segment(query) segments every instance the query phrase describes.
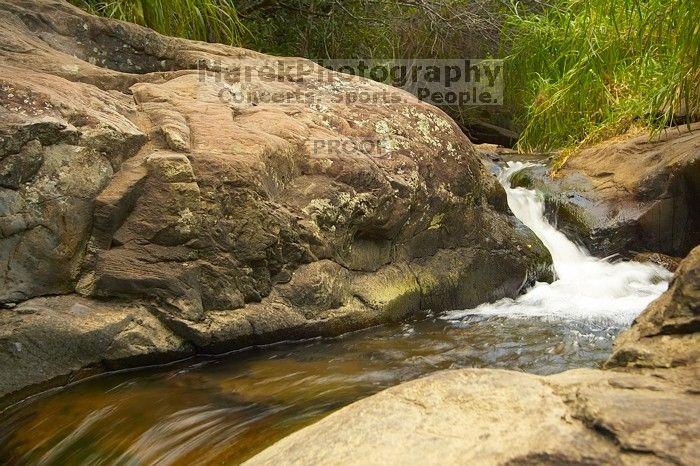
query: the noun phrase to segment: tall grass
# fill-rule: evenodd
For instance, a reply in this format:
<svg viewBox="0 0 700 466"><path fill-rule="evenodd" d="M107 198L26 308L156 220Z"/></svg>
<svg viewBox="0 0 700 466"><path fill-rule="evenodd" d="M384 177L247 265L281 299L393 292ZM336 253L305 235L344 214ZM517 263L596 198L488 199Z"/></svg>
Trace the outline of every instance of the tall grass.
<svg viewBox="0 0 700 466"><path fill-rule="evenodd" d="M509 49L507 91L522 111L519 119L522 130L519 146L522 150L544 150L581 147L624 132L636 125L657 130L681 118L687 121L700 117L700 6L696 0L560 0L537 14L518 13L517 4L507 21L505 29Z"/></svg>
<svg viewBox="0 0 700 466"><path fill-rule="evenodd" d="M139 24L155 30L163 34L211 42L219 42L231 45L242 45L243 37L247 30L239 18L233 0L69 0L74 4L94 14Z"/></svg>

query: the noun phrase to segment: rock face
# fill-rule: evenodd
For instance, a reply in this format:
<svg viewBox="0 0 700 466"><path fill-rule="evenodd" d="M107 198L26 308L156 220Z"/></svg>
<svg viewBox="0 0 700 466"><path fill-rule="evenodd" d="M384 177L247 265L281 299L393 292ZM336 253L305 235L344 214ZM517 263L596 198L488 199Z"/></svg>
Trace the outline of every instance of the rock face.
<svg viewBox="0 0 700 466"><path fill-rule="evenodd" d="M294 464L420 464L675 464L694 465L700 454L700 400L698 396L700 341L700 247L696 247L682 263L668 291L650 305L629 330L616 340L614 353L607 365L611 370L579 369L544 377L511 371L480 369L445 371L391 388L342 409L318 422L287 437L248 461L245 465Z"/></svg>
<svg viewBox="0 0 700 466"><path fill-rule="evenodd" d="M696 440L700 430L697 395L688 394L673 384L638 375L611 373L600 374L593 370L574 370L561 375L543 378L521 373L488 369L468 369L444 372L403 384L351 405L306 428L291 435L244 463L248 466L278 464L291 465L324 464L332 465L407 464L445 465L472 464L541 464L550 465L573 464L693 464L698 452Z"/></svg>
<svg viewBox="0 0 700 466"><path fill-rule="evenodd" d="M270 57L246 50L164 37L134 25L93 17L61 1L0 0L0 305L0 396L19 397L34 388L100 369L167 360L201 351L213 352L284 339L334 334L397 318L420 309L460 308L516 294L523 285L546 273L549 257L540 242L508 214L502 189L486 171L467 138L445 114L399 90L351 76L327 72L305 60ZM41 370L30 369L41 360Z"/></svg>
<svg viewBox="0 0 700 466"><path fill-rule="evenodd" d="M0 361L3 375L0 379L0 393L11 393L21 387L34 385L38 389L58 384L63 384L105 369L114 370L157 363L165 359L181 358L193 354L191 345L171 332L152 314L142 305L119 303L104 303L75 296L69 295L47 298L36 298L23 302L12 312L0 310L0 343L2 347Z"/></svg>
<svg viewBox="0 0 700 466"><path fill-rule="evenodd" d="M527 169L515 180L517 184L537 188L546 193L551 218L572 237L584 243L593 254L604 256L619 253L627 255L628 251L651 252L683 257L700 241L700 130L700 124L695 124L689 128L670 129L650 140L647 134L629 138L621 141L604 143L569 158L565 166L552 179L549 170L538 168Z"/></svg>
<svg viewBox="0 0 700 466"><path fill-rule="evenodd" d="M615 343L615 351L607 363L608 367L626 366L642 368L691 366L695 367L700 359L700 246L692 250L688 257L681 262L668 291L651 304L636 320L631 329L619 336Z"/></svg>

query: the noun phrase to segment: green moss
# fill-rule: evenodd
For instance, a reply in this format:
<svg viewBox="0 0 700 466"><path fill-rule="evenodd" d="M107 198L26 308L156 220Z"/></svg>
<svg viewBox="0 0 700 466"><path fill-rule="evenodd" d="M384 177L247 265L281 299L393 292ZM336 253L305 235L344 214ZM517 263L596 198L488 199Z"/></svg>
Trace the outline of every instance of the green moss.
<svg viewBox="0 0 700 466"><path fill-rule="evenodd" d="M430 224L428 228L429 229L439 229L442 227L442 223L444 219L445 215L444 213L440 214L437 214L432 217Z"/></svg>
<svg viewBox="0 0 700 466"><path fill-rule="evenodd" d="M523 169L513 174L510 179L511 185L513 187L522 187L530 189L533 187L534 183L532 176L528 173L527 169Z"/></svg>
<svg viewBox="0 0 700 466"><path fill-rule="evenodd" d="M421 289L415 277L407 265L390 265L374 273L360 278L353 286L355 295L359 297L365 304L377 309L390 316L397 318L420 309L421 295Z"/></svg>

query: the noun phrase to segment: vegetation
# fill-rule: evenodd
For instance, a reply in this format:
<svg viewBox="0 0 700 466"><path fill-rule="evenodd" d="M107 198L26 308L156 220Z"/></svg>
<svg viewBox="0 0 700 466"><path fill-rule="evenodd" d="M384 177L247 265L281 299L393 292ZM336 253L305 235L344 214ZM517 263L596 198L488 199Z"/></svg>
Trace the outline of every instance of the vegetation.
<svg viewBox="0 0 700 466"><path fill-rule="evenodd" d="M700 118L700 11L695 0L554 0L546 5L537 0L509 4L496 0L71 0L94 13L143 24L165 34L238 45L274 54L324 58L445 58L506 56L506 109L445 108L465 127L475 114L503 126L514 125L521 133L520 150L574 149L640 127L658 129L674 123Z"/></svg>
<svg viewBox="0 0 700 466"><path fill-rule="evenodd" d="M249 0L237 2L241 13L256 36L247 44L258 50L285 55L297 55L312 58L399 58L428 57L459 58L467 56L480 56L497 48L499 31L497 10L504 10L495 0L298 0L276 1Z"/></svg>
<svg viewBox="0 0 700 466"><path fill-rule="evenodd" d="M658 129L670 124L680 117L688 121L700 117L700 10L694 0L563 0L536 14L521 14L516 7L505 27L508 53L508 89L517 91L511 95L521 110L522 131L519 146L524 150L580 147L624 132L634 126Z"/></svg>
<svg viewBox="0 0 700 466"><path fill-rule="evenodd" d="M498 51L501 21L508 9L501 0L69 0L75 4L94 13L147 26L165 34L200 40L217 41L283 56L301 56L313 59L338 58L453 58L494 56ZM499 124L509 125L508 112L493 113L494 106L486 115L481 109L446 107L446 111L465 128L477 112L479 117L494 120Z"/></svg>
<svg viewBox="0 0 700 466"><path fill-rule="evenodd" d="M225 0L69 0L74 4L92 13L138 24L151 28L163 34L204 41L225 43L231 45L242 45L244 35L248 32L240 20L233 1Z"/></svg>
<svg viewBox="0 0 700 466"><path fill-rule="evenodd" d="M498 5L498 1L488 0L69 0L74 4L95 14L144 25L164 34L199 40L240 45L272 54L303 56L311 58L352 58L438 56L451 55L455 58L461 58L463 49L493 49L498 40Z"/></svg>

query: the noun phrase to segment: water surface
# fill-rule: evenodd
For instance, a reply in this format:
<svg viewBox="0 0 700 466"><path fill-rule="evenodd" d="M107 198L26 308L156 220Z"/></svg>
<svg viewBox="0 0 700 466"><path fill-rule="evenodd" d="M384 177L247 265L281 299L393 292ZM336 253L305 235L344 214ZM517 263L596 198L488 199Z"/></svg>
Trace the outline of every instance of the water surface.
<svg viewBox="0 0 700 466"><path fill-rule="evenodd" d="M612 337L622 328L614 324L538 318L483 317L472 315L451 321L429 315L409 323L385 325L331 339L323 339L252 349L216 358L201 357L164 368L127 372L97 377L18 406L2 414L0 422L0 464L236 464L279 439L345 405L383 389L441 369L479 367L512 369L542 374L556 373L574 367L595 367L609 355Z"/></svg>

